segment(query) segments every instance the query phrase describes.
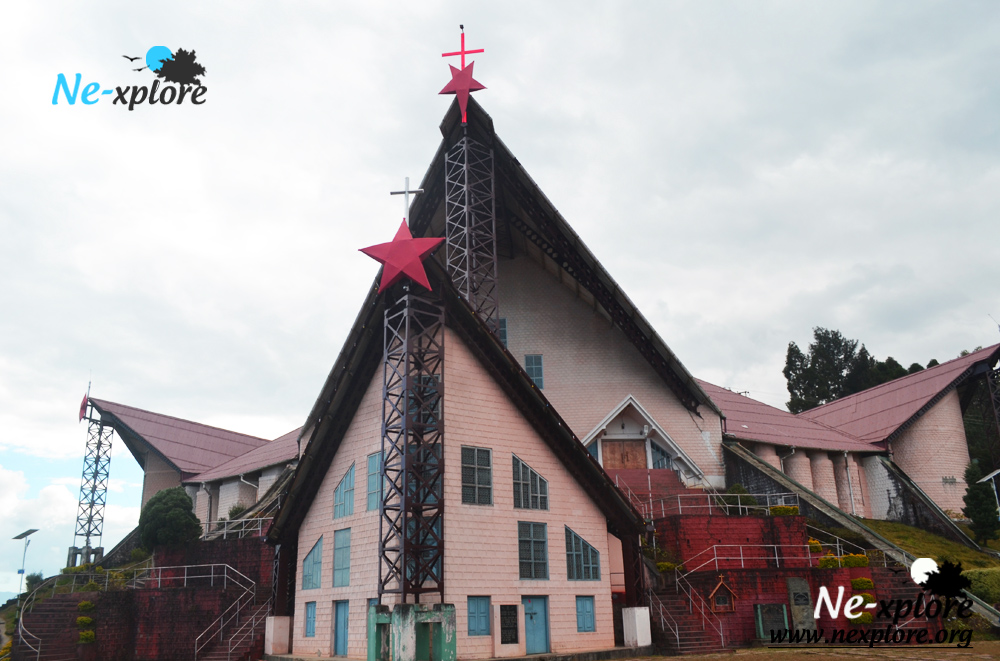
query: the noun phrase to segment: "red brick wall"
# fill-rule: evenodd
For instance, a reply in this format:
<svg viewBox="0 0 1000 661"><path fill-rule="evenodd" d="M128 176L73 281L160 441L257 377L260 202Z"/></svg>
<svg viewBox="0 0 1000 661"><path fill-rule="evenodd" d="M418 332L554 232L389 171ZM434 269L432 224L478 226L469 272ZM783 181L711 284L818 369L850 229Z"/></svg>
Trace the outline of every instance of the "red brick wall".
<svg viewBox="0 0 1000 661"><path fill-rule="evenodd" d="M801 547L804 555L807 538L804 516L783 517L675 515L655 522L661 543L681 561L685 562L714 545L796 545ZM739 555L739 548L718 549L721 555ZM746 548L746 554L763 555L767 550ZM737 560L719 564L720 566L739 567L741 563ZM693 561L697 565L711 554L703 554ZM757 566L763 567L763 562L756 562ZM792 549L782 549L787 553Z"/></svg>
<svg viewBox="0 0 1000 661"><path fill-rule="evenodd" d="M265 543L263 537L249 537L241 539L215 540L204 542L192 542L182 547L170 548L157 548L154 554L155 565L159 567L218 564L227 564L257 583L259 595L263 594L265 600L270 593L273 567L274 547Z"/></svg>

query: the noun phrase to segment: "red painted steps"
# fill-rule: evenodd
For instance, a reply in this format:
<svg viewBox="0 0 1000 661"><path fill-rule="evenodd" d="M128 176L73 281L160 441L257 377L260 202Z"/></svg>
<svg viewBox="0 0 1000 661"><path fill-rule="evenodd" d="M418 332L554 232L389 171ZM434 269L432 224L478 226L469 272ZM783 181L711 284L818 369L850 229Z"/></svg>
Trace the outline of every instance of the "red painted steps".
<svg viewBox="0 0 1000 661"><path fill-rule="evenodd" d="M651 608L650 615L653 632L653 642L659 647L675 654L703 654L734 651L724 646L717 630L705 623L697 612L690 612L688 598L684 593L676 593L672 587L655 592L657 597L677 624L679 636L675 637L672 630L663 630L659 617L655 612L655 608Z"/></svg>
<svg viewBox="0 0 1000 661"><path fill-rule="evenodd" d="M247 661L258 658L263 654L263 644L265 629L266 616L269 610L269 604L255 606L251 605L241 617L242 624L235 629L223 642L217 645L204 655L199 657L199 661ZM229 641L240 638L240 643L229 652ZM254 616L256 616L256 626L245 636Z"/></svg>
<svg viewBox="0 0 1000 661"><path fill-rule="evenodd" d="M24 625L29 632L41 640L40 655L36 657L32 650L19 642L17 634L14 635L14 646L18 648L20 658L44 661L76 661L79 632L76 622L77 617L85 614L79 612L77 603L87 599L87 592L74 594L58 594L33 605L32 609L24 614ZM25 636L26 640L38 648L38 642L30 636Z"/></svg>
<svg viewBox="0 0 1000 661"><path fill-rule="evenodd" d="M699 505L704 506L708 502L703 498L682 498L679 506L677 496L700 495L706 493L701 489L687 489L677 476L675 471L668 469L606 469L607 473L637 508L648 518L658 518L682 512L684 507ZM709 513L703 506L691 510L691 513Z"/></svg>

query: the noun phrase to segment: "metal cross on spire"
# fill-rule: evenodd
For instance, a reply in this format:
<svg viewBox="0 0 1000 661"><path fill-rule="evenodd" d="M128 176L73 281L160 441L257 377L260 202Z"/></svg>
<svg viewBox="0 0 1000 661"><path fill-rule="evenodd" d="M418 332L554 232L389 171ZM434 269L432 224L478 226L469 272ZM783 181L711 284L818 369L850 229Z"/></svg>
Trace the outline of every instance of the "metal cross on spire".
<svg viewBox="0 0 1000 661"><path fill-rule="evenodd" d="M460 25L461 33L461 43L460 50L456 52L444 53L442 57L456 56L456 55L460 56L460 71L466 68L465 56L468 54L484 53L484 49L468 50L465 49L465 42L464 25Z"/></svg>
<svg viewBox="0 0 1000 661"><path fill-rule="evenodd" d="M409 177L405 177L404 190L400 191L391 191L389 195L404 195L404 210L403 221L408 223L408 213L410 205L410 194L416 194L423 193L424 189L417 189L411 190L409 187Z"/></svg>

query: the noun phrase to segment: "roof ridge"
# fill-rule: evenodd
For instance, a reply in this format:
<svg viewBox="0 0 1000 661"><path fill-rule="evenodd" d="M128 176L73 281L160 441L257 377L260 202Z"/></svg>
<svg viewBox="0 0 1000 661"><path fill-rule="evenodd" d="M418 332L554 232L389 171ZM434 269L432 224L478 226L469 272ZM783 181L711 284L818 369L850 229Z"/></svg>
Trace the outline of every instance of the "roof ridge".
<svg viewBox="0 0 1000 661"><path fill-rule="evenodd" d="M237 435L252 439L263 441L267 443L273 440L227 429L190 420L166 414L163 414L132 406L97 398L90 398L89 401L96 402L100 405L111 405L159 417L199 426L200 427Z"/></svg>

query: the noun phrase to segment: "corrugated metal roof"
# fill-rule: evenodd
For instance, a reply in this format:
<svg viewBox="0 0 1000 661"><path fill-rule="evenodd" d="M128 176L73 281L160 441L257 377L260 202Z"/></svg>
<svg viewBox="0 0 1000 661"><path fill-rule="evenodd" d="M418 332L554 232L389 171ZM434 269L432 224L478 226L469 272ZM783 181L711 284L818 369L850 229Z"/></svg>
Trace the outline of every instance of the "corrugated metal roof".
<svg viewBox="0 0 1000 661"><path fill-rule="evenodd" d="M797 417L812 420L838 429L869 443L877 443L885 440L967 372L981 362L992 365L1000 354L1000 343L970 354L886 383L801 413Z"/></svg>
<svg viewBox="0 0 1000 661"><path fill-rule="evenodd" d="M879 449L847 434L739 394L698 379L699 384L721 408L726 417L726 429L727 435L743 440L812 449L839 450L872 452Z"/></svg>
<svg viewBox="0 0 1000 661"><path fill-rule="evenodd" d="M267 443L266 439L251 436L107 401L92 398L91 401L102 415L110 414L182 472L188 474L198 474L244 454Z"/></svg>
<svg viewBox="0 0 1000 661"><path fill-rule="evenodd" d="M287 463L297 458L298 452L298 445L297 440L302 428L301 427L246 453L185 481L189 483L196 483L209 482L253 472L268 467Z"/></svg>

